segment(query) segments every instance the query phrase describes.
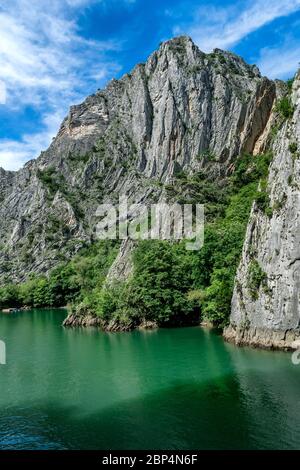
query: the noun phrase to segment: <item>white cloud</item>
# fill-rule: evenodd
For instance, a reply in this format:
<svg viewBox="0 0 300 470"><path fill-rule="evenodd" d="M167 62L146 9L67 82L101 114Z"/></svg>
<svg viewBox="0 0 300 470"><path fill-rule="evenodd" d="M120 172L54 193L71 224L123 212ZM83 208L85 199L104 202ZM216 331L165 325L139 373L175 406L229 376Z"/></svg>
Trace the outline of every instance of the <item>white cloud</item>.
<svg viewBox="0 0 300 470"><path fill-rule="evenodd" d="M0 81L0 106L2 103L2 105L6 103L6 87L4 82Z"/></svg>
<svg viewBox="0 0 300 470"><path fill-rule="evenodd" d="M178 25L174 30L174 34L189 34L203 51L208 52L217 47L225 49L233 46L249 34L255 31L279 17L287 16L300 9L300 0L256 0L252 1L248 0L247 2L239 2L232 7L224 8L217 8L206 6L197 10L193 24L183 27Z"/></svg>
<svg viewBox="0 0 300 470"><path fill-rule="evenodd" d="M8 9L4 7L8 2L0 0L0 5L3 9L0 13L0 29L1 33L0 52L0 80L5 83L7 92L7 104L14 104L14 99L19 104L37 104L46 99L51 101L62 93L73 94L85 85L89 78L87 70L92 70L95 66L93 62L97 61L98 68L104 70L107 75L114 68L114 64L108 64L104 54L109 50L116 49L117 45L111 41L105 42L85 40L77 31L76 23L62 12L60 8L66 2L61 0L60 5L56 2L28 0L10 0Z"/></svg>
<svg viewBox="0 0 300 470"><path fill-rule="evenodd" d="M8 170L17 170L26 162L39 154L41 150L47 147L56 133L63 116L58 111L50 114L46 114L43 119L44 130L33 135L29 134L24 135L20 141L18 141L7 139L0 140L0 166Z"/></svg>
<svg viewBox="0 0 300 470"><path fill-rule="evenodd" d="M300 45L293 42L289 40L282 45L278 47L270 48L263 48L260 52L260 56L258 60L258 65L262 73L270 78L275 79L275 78L282 79L292 78L296 71L299 67L300 57Z"/></svg>
<svg viewBox="0 0 300 470"><path fill-rule="evenodd" d="M114 41L99 41L87 39L81 35L76 22L78 12L82 12L82 8L90 5L94 0L23 0L0 0L0 104L5 104L8 110L18 111L27 105L35 107L44 117L44 131L35 135L24 135L18 142L5 139L0 140L0 164L5 168L17 168L25 161L39 155L40 151L48 146L57 130L58 124L49 126L49 116L53 114L57 116L56 105L62 114L66 114L69 105L80 101L90 92L103 85L104 81L119 70L119 66L108 59L107 52L119 50L120 45ZM77 12L76 7L81 7Z"/></svg>
<svg viewBox="0 0 300 470"><path fill-rule="evenodd" d="M85 5L91 2L89 1L91 0L66 0L67 4L71 6L72 7L76 7Z"/></svg>

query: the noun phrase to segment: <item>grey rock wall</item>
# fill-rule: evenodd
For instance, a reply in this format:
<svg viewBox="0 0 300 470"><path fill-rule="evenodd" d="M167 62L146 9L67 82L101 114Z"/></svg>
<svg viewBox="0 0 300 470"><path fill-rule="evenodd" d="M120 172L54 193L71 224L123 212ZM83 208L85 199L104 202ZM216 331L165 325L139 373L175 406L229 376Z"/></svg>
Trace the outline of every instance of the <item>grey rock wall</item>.
<svg viewBox="0 0 300 470"><path fill-rule="evenodd" d="M225 338L240 344L252 344L256 346L280 348L294 348L299 347L300 327L300 146L300 75L299 72L293 84L292 99L295 110L292 118L285 121L275 140L273 147L274 158L270 168L267 189L270 199L270 210L268 216L264 213L254 204L249 222L240 265L237 273L232 303L232 308L229 327L225 331ZM257 287L257 293L251 293L251 265L259 265L263 279Z"/></svg>
<svg viewBox="0 0 300 470"><path fill-rule="evenodd" d="M216 49L212 54L203 54L188 37L179 37L164 43L149 58L145 64L138 64L131 73L118 80L112 80L104 90L99 90L79 105L73 106L48 150L16 173L0 170L0 281L22 281L31 273L45 273L64 259L69 259L84 245L93 241L96 209L101 202L117 202L120 195L125 194L134 202L156 202L164 198L164 185L171 181L175 173L182 170L191 173L201 170L208 175L223 179L236 157L244 151L251 152L265 144L265 131L276 94L277 84L260 75L257 67L248 65L239 56ZM115 263L113 269L116 274L121 271ZM122 249L128 259L128 252L123 245ZM123 264L122 251L118 260Z"/></svg>

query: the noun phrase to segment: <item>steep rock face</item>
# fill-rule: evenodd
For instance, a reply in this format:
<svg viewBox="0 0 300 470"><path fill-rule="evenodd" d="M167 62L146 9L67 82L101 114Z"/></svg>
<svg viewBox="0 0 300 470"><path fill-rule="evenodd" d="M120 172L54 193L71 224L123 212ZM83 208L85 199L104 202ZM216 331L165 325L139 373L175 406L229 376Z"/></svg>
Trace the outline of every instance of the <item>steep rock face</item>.
<svg viewBox="0 0 300 470"><path fill-rule="evenodd" d="M101 202L117 202L120 194L127 195L132 202L155 202L165 198L165 184L171 182L175 174L183 170L189 173L200 170L215 178L222 178L229 170L236 156L245 151L250 152L260 146L276 94L276 84L261 75L257 68L246 64L240 57L216 49L212 54L203 54L188 37L180 37L164 43L150 57L146 63L137 65L131 73L118 80L111 81L106 88L87 98L83 104L73 106L48 150L37 159L28 163L17 173L0 171L0 194L2 201L0 208L0 280L23 281L29 273L45 273L62 260L71 258L83 244L90 243L94 236L95 210ZM126 269L122 271L115 262L113 269L115 273L128 273L128 250L125 243L117 261L123 264L122 253L126 255Z"/></svg>
<svg viewBox="0 0 300 470"><path fill-rule="evenodd" d="M274 158L270 168L266 191L269 195L269 205L271 210L267 211L267 216L255 203L252 209L243 250L243 254L236 278L230 321L230 325L225 331L225 338L240 344L248 344L265 347L284 348L297 348L300 344L300 311L300 166L300 76L299 72L294 81L291 99L295 108L292 118L285 121L275 140L273 147Z"/></svg>

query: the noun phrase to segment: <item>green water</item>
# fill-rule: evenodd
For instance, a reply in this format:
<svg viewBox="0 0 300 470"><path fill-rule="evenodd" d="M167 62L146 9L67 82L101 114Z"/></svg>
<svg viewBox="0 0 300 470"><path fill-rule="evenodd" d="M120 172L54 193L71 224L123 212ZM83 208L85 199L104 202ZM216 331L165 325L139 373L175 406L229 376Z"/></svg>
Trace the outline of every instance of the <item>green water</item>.
<svg viewBox="0 0 300 470"><path fill-rule="evenodd" d="M7 365L0 367L0 449L191 449L300 448L300 366L292 366L290 353L258 351L226 344L218 334L196 328L168 329L158 331L108 334L93 330L66 330L60 326L65 312L57 310L18 313L10 316L0 313L0 338L7 343Z"/></svg>

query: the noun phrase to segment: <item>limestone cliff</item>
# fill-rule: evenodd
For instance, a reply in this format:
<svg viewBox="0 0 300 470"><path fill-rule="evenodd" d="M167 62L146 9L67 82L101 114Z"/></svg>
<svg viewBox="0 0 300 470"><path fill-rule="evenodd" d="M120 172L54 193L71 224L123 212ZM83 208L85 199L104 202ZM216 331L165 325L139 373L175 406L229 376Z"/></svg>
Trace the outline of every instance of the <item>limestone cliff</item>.
<svg viewBox="0 0 300 470"><path fill-rule="evenodd" d="M276 84L261 75L256 67L248 65L237 55L219 50L209 54L202 53L188 37L179 37L164 43L149 58L145 64L140 64L119 80L112 80L104 90L99 90L79 105L73 106L48 150L16 172L0 171L0 280L5 281L22 281L31 273L45 273L62 260L71 258L82 246L91 242L94 236L95 212L99 203L110 201L117 202L119 194L126 194L134 202L159 200L165 195L166 185L176 173L183 170L189 173L200 170L214 178L224 177L237 156L245 151L250 152L265 145L266 141L265 131L276 94ZM124 245L117 260L122 262L122 253L129 254ZM120 265L114 264L113 272L120 273ZM293 176L296 180L297 161ZM283 137L278 146L285 144ZM263 219L263 225L271 223ZM290 266L297 267L297 261Z"/></svg>
<svg viewBox="0 0 300 470"><path fill-rule="evenodd" d="M225 331L226 338L237 343L274 348L299 348L300 328L300 189L300 73L298 72L293 84L291 96L291 116L285 120L274 141L272 148L274 156L270 169L266 188L262 188L268 201L268 210L262 210L256 202L253 207L249 222L240 265L237 273L232 303L230 325Z"/></svg>

